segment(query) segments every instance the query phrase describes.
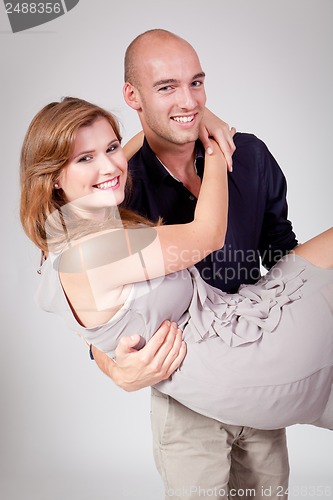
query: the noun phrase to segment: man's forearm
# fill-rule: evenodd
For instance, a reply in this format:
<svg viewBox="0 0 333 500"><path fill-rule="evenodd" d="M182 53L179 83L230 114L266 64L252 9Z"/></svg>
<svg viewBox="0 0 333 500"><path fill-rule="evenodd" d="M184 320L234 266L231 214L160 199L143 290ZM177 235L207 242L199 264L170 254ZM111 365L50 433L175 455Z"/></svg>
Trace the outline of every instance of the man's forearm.
<svg viewBox="0 0 333 500"><path fill-rule="evenodd" d="M165 321L155 333L148 343L140 350L134 349L139 342L141 337L138 335L123 337L119 343L115 352L116 356L114 360L109 356L92 345L91 350L98 367L120 387L129 392L138 390L156 384L162 380L167 379L179 366L183 360L186 353L186 344L182 340L182 332L178 328L176 324Z"/></svg>

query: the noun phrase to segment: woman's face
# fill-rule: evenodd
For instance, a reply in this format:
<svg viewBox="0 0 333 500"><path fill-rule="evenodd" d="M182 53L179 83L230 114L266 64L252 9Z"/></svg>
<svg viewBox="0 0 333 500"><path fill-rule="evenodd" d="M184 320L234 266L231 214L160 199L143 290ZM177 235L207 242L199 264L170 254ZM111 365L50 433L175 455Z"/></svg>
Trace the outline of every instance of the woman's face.
<svg viewBox="0 0 333 500"><path fill-rule="evenodd" d="M78 209L88 212L92 215L102 209L120 204L124 198L124 193L127 176L127 159L111 125L103 116L95 120L91 125L79 127L77 134L72 157L61 173L57 183L64 192L68 201Z"/></svg>

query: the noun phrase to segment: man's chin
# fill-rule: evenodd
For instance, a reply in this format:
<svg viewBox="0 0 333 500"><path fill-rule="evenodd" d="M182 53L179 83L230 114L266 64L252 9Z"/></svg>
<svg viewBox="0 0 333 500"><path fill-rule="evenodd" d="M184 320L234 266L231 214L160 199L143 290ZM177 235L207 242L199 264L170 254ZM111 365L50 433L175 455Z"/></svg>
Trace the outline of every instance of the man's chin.
<svg viewBox="0 0 333 500"><path fill-rule="evenodd" d="M198 131L193 131L189 132L185 132L182 134L175 134L173 138L173 142L176 144L180 145L184 145L189 143L193 143L199 138L199 134Z"/></svg>

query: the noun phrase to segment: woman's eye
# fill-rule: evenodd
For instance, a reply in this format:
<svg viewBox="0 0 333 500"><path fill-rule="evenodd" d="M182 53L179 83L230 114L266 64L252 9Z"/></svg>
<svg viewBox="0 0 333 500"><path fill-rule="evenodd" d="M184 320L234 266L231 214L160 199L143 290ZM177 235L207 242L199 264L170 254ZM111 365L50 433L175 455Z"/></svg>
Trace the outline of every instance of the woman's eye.
<svg viewBox="0 0 333 500"><path fill-rule="evenodd" d="M120 145L120 143L114 143L108 147L107 152L112 152L116 150Z"/></svg>
<svg viewBox="0 0 333 500"><path fill-rule="evenodd" d="M86 155L82 157L77 161L80 162L84 162L88 161L92 159L92 156L90 156Z"/></svg>

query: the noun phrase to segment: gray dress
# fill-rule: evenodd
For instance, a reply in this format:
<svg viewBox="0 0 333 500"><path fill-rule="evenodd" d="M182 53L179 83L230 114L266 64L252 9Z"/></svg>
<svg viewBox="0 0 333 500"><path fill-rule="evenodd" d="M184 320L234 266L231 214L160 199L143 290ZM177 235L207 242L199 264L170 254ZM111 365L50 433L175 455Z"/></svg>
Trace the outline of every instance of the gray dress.
<svg viewBox="0 0 333 500"><path fill-rule="evenodd" d="M237 294L226 294L206 284L201 278L195 267L158 279L133 284L125 304L108 323L92 328L84 328L75 320L60 283L58 272L58 256L51 254L42 267L40 285L36 296L38 304L45 310L61 315L72 330L81 334L88 341L112 357L121 336L139 333L146 342L165 319L178 322L187 345L187 354L182 364L170 378L156 385L158 390L171 396L192 410L225 423L253 427L259 429L276 429L299 423L309 423L333 429L333 397L331 393L333 378L333 269L321 269L293 254L287 255L256 284L242 286Z"/></svg>

